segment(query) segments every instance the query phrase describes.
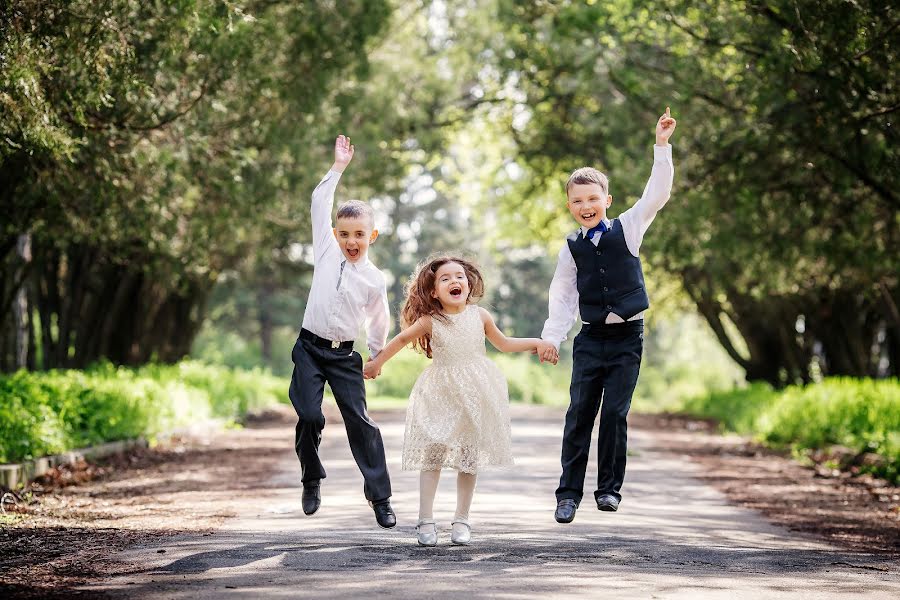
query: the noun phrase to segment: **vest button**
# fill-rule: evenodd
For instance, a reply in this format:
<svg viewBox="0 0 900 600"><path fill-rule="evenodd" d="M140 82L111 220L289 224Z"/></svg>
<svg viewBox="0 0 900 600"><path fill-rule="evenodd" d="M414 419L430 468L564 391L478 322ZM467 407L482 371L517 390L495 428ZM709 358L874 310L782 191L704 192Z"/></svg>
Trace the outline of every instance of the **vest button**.
<svg viewBox="0 0 900 600"><path fill-rule="evenodd" d="M603 274L605 273L605 269L604 268L600 268L599 271L602 275Z"/></svg>
<svg viewBox="0 0 900 600"><path fill-rule="evenodd" d="M608 310L612 309L612 305L607 304L606 307L607 311Z"/></svg>
<svg viewBox="0 0 900 600"><path fill-rule="evenodd" d="M603 289L604 292L609 291L608 288L609 287L604 286Z"/></svg>
<svg viewBox="0 0 900 600"><path fill-rule="evenodd" d="M602 251L601 250L597 250L596 253L597 256L601 256L602 255Z"/></svg>

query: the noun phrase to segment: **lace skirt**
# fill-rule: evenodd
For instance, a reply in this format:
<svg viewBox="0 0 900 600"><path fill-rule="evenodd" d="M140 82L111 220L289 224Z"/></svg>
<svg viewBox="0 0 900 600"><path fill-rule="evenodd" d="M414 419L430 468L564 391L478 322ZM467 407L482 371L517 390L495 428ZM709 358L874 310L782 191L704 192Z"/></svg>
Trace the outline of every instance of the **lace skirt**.
<svg viewBox="0 0 900 600"><path fill-rule="evenodd" d="M433 364L426 368L415 383L408 403L402 459L402 470L435 470L450 468L473 474L488 466L512 466L511 441L507 384L504 376L497 366L486 356L476 356L471 360L454 364Z"/></svg>

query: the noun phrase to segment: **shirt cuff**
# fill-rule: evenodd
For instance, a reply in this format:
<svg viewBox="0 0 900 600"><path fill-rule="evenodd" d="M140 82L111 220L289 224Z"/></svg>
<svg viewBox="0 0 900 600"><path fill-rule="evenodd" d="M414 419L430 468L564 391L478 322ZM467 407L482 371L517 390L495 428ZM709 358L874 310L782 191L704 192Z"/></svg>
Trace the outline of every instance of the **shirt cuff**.
<svg viewBox="0 0 900 600"><path fill-rule="evenodd" d="M369 359L374 360L381 351L382 350L375 350L371 348L369 348Z"/></svg>
<svg viewBox="0 0 900 600"><path fill-rule="evenodd" d="M654 160L664 162L671 162L672 152L672 144L667 144L663 146L657 145L653 145L654 153Z"/></svg>
<svg viewBox="0 0 900 600"><path fill-rule="evenodd" d="M545 341L549 342L554 345L558 353L561 344L562 342L565 338L564 337L561 341L560 339L552 338L548 336L543 336L540 338L544 341Z"/></svg>

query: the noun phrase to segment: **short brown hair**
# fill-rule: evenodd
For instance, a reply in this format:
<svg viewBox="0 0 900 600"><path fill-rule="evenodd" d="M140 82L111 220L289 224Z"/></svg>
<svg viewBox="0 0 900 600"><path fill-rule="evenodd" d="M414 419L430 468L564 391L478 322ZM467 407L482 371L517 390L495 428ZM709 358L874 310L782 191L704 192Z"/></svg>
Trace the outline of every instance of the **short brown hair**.
<svg viewBox="0 0 900 600"><path fill-rule="evenodd" d="M368 218L370 224L374 230L374 212L371 206L365 202L358 200L350 200L339 204L336 219L347 218L355 218L364 217Z"/></svg>
<svg viewBox="0 0 900 600"><path fill-rule="evenodd" d="M595 184L600 185L604 194L608 194L608 177L595 168L589 167L582 167L572 172L567 181L565 187L566 194L568 195L570 186L576 184Z"/></svg>

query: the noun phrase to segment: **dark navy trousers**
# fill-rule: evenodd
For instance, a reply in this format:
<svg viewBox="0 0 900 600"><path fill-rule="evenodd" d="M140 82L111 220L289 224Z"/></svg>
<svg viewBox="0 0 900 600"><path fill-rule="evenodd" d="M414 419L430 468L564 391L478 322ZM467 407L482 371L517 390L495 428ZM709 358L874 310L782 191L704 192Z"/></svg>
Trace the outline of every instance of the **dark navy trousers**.
<svg viewBox="0 0 900 600"><path fill-rule="evenodd" d="M639 372L643 346L643 320L622 323L598 325L585 325L574 340L572 377L570 389L570 405L566 415L561 455L562 473L556 494L557 500L572 499L578 503L582 500L585 475L594 424L599 411L600 417L597 445L598 461L598 476L595 498L603 494L611 494L621 501L620 491L624 480L627 449L627 417Z"/></svg>
<svg viewBox="0 0 900 600"><path fill-rule="evenodd" d="M362 356L353 350L318 347L308 340L298 338L292 352L294 367L288 395L299 418L295 432L295 449L301 464L303 483L315 482L327 476L318 452L325 423L322 405L325 382L329 384L344 421L352 454L363 476L365 497L373 503L387 499L392 495L381 432L367 414L365 385L362 370Z"/></svg>

